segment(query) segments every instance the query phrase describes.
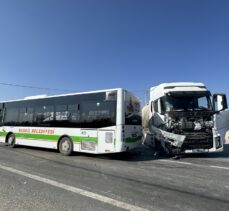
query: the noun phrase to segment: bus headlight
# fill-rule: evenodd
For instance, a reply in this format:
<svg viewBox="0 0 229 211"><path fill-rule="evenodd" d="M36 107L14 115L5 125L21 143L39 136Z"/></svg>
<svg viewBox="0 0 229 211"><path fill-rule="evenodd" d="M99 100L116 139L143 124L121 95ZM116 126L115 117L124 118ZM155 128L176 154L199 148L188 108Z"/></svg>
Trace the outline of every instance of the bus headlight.
<svg viewBox="0 0 229 211"><path fill-rule="evenodd" d="M106 132L105 137L105 143L110 143L110 145L113 141L113 134L110 132Z"/></svg>
<svg viewBox="0 0 229 211"><path fill-rule="evenodd" d="M216 150L217 149L219 148L222 147L221 141L221 137L219 136L218 135L215 139Z"/></svg>

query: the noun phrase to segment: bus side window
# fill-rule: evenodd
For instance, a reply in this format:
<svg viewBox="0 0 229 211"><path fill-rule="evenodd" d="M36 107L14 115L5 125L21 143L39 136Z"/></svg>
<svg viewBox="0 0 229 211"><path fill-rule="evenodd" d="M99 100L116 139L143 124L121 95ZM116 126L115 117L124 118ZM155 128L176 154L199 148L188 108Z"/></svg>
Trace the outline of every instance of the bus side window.
<svg viewBox="0 0 229 211"><path fill-rule="evenodd" d="M67 121L69 116L69 113L67 109L67 105L57 105L56 108L55 117L55 121L59 122L62 121Z"/></svg>
<svg viewBox="0 0 229 211"><path fill-rule="evenodd" d="M47 105L49 106L43 105L45 106L39 106L35 108L35 125L40 126L52 126L54 122L54 106Z"/></svg>
<svg viewBox="0 0 229 211"><path fill-rule="evenodd" d="M79 104L71 104L73 105L68 105L69 119L70 122L79 122L80 120L80 113L79 108L80 108Z"/></svg>
<svg viewBox="0 0 229 211"><path fill-rule="evenodd" d="M3 109L4 104L1 103L0 106L0 125L3 125L3 117L4 107Z"/></svg>
<svg viewBox="0 0 229 211"><path fill-rule="evenodd" d="M91 101L89 102L84 102L82 103L81 114L81 124L85 127L97 128L107 126L111 126L115 124L115 118L116 114L115 107L115 102L113 101Z"/></svg>
<svg viewBox="0 0 229 211"><path fill-rule="evenodd" d="M3 123L3 110L4 109L0 108L0 125L4 124Z"/></svg>
<svg viewBox="0 0 229 211"><path fill-rule="evenodd" d="M12 103L7 103L5 109L4 121L4 125L8 125L15 126L19 124L18 122L19 112L19 104L14 102Z"/></svg>
<svg viewBox="0 0 229 211"><path fill-rule="evenodd" d="M33 122L33 108L29 107L21 107L19 110L19 121L20 125L27 126L31 126Z"/></svg>
<svg viewBox="0 0 229 211"><path fill-rule="evenodd" d="M80 113L79 108L80 108L79 104L71 104L69 105L58 105L56 106L55 119L56 122L55 125L61 127L76 127L80 126Z"/></svg>

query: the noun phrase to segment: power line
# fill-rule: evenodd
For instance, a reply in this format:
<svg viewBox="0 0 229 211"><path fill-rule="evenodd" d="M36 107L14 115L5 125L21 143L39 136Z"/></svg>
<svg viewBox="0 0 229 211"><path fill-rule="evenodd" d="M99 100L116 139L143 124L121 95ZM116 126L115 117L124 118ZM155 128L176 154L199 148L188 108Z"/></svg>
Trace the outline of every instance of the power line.
<svg viewBox="0 0 229 211"><path fill-rule="evenodd" d="M34 89L45 90L54 91L69 92L78 92L74 90L62 89L53 88L41 87L26 85L11 83L0 82L0 85L8 86L17 87L25 88ZM132 92L139 93L144 93L145 102L146 102L148 97L146 96L149 94L149 90L148 89L144 90L140 90L141 89L137 90L132 90Z"/></svg>
<svg viewBox="0 0 229 211"><path fill-rule="evenodd" d="M61 89L53 88L41 87L26 85L18 84L10 83L0 82L0 85L11 86L24 88L37 89L47 90L60 91L73 92L77 92L74 90ZM130 90L133 92L144 93L150 91L146 89L141 89L143 90Z"/></svg>
<svg viewBox="0 0 229 211"><path fill-rule="evenodd" d="M0 85L9 86L18 87L25 88L36 89L43 90L58 91L70 92L74 92L76 91L70 90L61 89L53 88L40 87L34 86L24 85L18 84L8 83L0 82Z"/></svg>

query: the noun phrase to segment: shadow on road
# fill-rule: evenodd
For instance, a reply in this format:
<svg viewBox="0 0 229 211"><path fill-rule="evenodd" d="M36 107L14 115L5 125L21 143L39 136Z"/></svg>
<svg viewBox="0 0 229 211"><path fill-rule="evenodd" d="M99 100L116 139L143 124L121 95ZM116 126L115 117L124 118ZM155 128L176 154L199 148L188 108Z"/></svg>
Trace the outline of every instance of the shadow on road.
<svg viewBox="0 0 229 211"><path fill-rule="evenodd" d="M223 152L213 153L193 154L183 154L176 157L172 157L167 155L158 153L153 150L153 149L146 146L141 146L133 150L125 152L110 154L91 154L79 152L73 152L71 156L72 157L84 157L100 159L113 160L126 161L135 162L142 161L146 161L162 159L172 159L193 158L229 158L229 145L224 145L224 150ZM36 151L38 150L42 152L48 152L58 154L61 156L57 150L36 147L22 146L17 146L18 149L27 149ZM2 143L1 146L3 147ZM3 146L6 147L8 146Z"/></svg>
<svg viewBox="0 0 229 211"><path fill-rule="evenodd" d="M115 160L132 161L145 161L149 160L168 159L173 159L192 158L229 158L229 143L228 145L224 145L224 151L222 152L208 153L187 154L183 154L176 156L169 156L165 154L156 152L151 148L143 146L140 147L132 151L128 152L114 154L110 154L101 156L102 155L96 155L97 158L111 159Z"/></svg>
<svg viewBox="0 0 229 211"><path fill-rule="evenodd" d="M150 148L142 145L136 149L125 152L118 153L104 154L92 154L80 152L73 152L71 156L69 157L82 157L86 158L86 157L90 158L103 159L110 160L129 161L134 161L132 162L140 161L144 161L157 159L157 158L153 149ZM21 146L16 146L16 148L14 149L9 148L3 144L0 144L1 147L5 148L5 147L13 151L16 149L19 151L22 149L26 149L30 150L30 154L36 151L36 152L39 151L39 153L45 152L54 153L59 155L62 156L57 149L50 149L37 147L25 146L19 145Z"/></svg>
<svg viewBox="0 0 229 211"><path fill-rule="evenodd" d="M145 146L141 146L137 148L136 149L125 152L106 154L90 154L75 152L74 151L73 156L78 156L94 158L99 159L113 160L124 161L136 162L139 161L146 161L153 160L157 159L157 158L153 149L150 148Z"/></svg>

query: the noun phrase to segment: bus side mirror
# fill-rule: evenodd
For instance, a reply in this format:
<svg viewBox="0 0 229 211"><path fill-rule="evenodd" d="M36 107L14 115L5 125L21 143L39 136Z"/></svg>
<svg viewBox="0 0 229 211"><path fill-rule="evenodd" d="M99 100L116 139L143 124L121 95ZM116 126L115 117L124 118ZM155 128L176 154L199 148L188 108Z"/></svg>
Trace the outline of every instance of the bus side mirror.
<svg viewBox="0 0 229 211"><path fill-rule="evenodd" d="M213 97L213 108L215 112L218 112L224 110L228 108L226 95L224 94L214 94Z"/></svg>

